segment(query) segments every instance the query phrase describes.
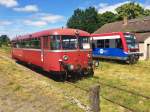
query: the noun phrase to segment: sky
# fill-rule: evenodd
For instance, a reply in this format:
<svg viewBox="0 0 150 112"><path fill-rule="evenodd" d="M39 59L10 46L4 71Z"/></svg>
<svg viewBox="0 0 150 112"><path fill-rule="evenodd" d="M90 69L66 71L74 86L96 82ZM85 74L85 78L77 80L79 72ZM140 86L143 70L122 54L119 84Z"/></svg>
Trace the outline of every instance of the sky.
<svg viewBox="0 0 150 112"><path fill-rule="evenodd" d="M87 8L90 6L96 7L95 8L99 11L97 12L102 13L106 11L110 11L115 12L115 8L119 6L129 2L130 1L124 0L0 0L0 35L6 34L11 38L12 38L18 35L23 35L29 33L35 32L47 29L57 28L66 27L67 20L68 20L71 15L72 15L74 10L78 8L83 9ZM150 0L131 0L141 4L141 6L145 8L150 9Z"/></svg>

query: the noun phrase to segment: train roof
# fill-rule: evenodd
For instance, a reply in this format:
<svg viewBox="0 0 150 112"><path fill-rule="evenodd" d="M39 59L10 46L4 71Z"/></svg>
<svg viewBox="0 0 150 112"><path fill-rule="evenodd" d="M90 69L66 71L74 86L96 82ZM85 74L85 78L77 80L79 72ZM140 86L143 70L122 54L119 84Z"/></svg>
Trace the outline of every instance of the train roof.
<svg viewBox="0 0 150 112"><path fill-rule="evenodd" d="M106 36L115 35L128 34L133 34L135 33L127 32L111 32L109 33L105 33L95 34L91 34L92 37L96 36L94 37L99 36Z"/></svg>
<svg viewBox="0 0 150 112"><path fill-rule="evenodd" d="M91 35L87 32L82 30L76 29L64 28L60 28L58 29L51 29L38 32L26 35L20 36L15 37L12 41L25 39L39 37L51 35L76 35L77 33L81 36L89 36Z"/></svg>

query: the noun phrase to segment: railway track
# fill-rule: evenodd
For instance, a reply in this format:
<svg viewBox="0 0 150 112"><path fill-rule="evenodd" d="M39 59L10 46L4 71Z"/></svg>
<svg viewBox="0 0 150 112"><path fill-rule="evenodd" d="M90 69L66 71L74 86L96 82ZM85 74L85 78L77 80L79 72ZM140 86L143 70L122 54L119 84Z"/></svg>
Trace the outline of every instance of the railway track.
<svg viewBox="0 0 150 112"><path fill-rule="evenodd" d="M150 97L142 94L140 93L135 92L125 89L115 86L111 85L101 82L97 81L99 82L94 82L103 86L105 86L119 90L130 94L142 97L148 100L150 100ZM87 92L89 92L88 88L82 87L79 86L72 83L68 81L64 81L67 83L74 86L74 87L79 88Z"/></svg>
<svg viewBox="0 0 150 112"><path fill-rule="evenodd" d="M133 95L139 96L144 98L150 100L150 97L142 94L140 93L135 92L128 90L115 86L110 85L105 83L99 82L100 85L107 86L111 88L112 88L122 91L129 93Z"/></svg>
<svg viewBox="0 0 150 112"><path fill-rule="evenodd" d="M148 96L146 96L140 93L135 92L128 90L115 86L114 86L104 83L97 81L99 82L94 82L96 83L102 85L100 86L105 86L115 89L128 93L134 95L145 98L146 100L150 100L150 97ZM111 102L112 103L120 106L132 112L141 112L141 111L134 109L122 104L117 102L118 101L114 101L102 95L100 95L101 97L107 101ZM85 87L82 87L75 84L71 82L67 81L64 82L67 83L75 87L76 88L82 89L81 90L86 92L89 93L89 88ZM90 87L90 86L91 85L87 86Z"/></svg>

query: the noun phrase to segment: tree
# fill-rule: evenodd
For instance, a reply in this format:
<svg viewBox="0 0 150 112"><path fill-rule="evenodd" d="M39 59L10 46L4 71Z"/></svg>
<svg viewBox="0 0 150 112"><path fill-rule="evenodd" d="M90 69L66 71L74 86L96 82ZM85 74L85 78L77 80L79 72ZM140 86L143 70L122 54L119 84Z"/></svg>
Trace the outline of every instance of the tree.
<svg viewBox="0 0 150 112"><path fill-rule="evenodd" d="M144 14L146 16L150 16L150 10L149 9L145 9Z"/></svg>
<svg viewBox="0 0 150 112"><path fill-rule="evenodd" d="M89 8L85 10L84 15L84 30L88 31L88 32L92 33L96 30L98 29L96 28L99 28L98 12L97 11L94 7L89 7Z"/></svg>
<svg viewBox="0 0 150 112"><path fill-rule="evenodd" d="M98 27L99 29L99 26L98 13L94 7L90 7L84 10L78 9L75 10L73 15L69 19L67 23L67 27L72 28L74 28L84 30L91 33L94 32Z"/></svg>
<svg viewBox="0 0 150 112"><path fill-rule="evenodd" d="M0 46L4 45L8 46L10 42L10 40L8 36L6 35L1 35L0 38Z"/></svg>
<svg viewBox="0 0 150 112"><path fill-rule="evenodd" d="M83 25L83 19L84 11L81 10L81 9L77 9L73 12L75 13L71 16L71 19L70 17L67 23L67 26L70 28L75 28L82 29Z"/></svg>
<svg viewBox="0 0 150 112"><path fill-rule="evenodd" d="M2 42L0 40L0 47L2 47Z"/></svg>
<svg viewBox="0 0 150 112"><path fill-rule="evenodd" d="M105 13L99 14L99 20L100 26L105 25L103 24L114 22L118 20L119 20L119 19L118 15L113 13L113 12L106 11Z"/></svg>
<svg viewBox="0 0 150 112"><path fill-rule="evenodd" d="M89 32L92 33L105 24L113 22L120 20L121 20L125 17L129 18L127 19L132 19L140 17L149 16L150 16L150 10L148 9L144 9L140 4L132 2L128 3L127 3L115 9L117 13L110 12L108 11L104 13L100 14L99 15L97 11L94 7L90 7L84 10L78 9L75 10L72 16L68 19L67 23L67 27L72 28L74 28L84 30Z"/></svg>
<svg viewBox="0 0 150 112"><path fill-rule="evenodd" d="M144 9L141 5L140 7L140 4L132 2L130 3L128 3L121 6L117 8L116 7L116 11L119 17L122 18L126 16L127 17L129 18L127 19L133 19L144 15Z"/></svg>

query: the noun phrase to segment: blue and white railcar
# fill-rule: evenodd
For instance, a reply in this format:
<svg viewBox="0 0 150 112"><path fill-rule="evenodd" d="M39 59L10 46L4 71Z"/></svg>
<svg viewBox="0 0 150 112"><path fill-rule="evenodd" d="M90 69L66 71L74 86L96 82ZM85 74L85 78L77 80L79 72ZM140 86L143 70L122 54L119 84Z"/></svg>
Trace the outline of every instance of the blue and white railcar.
<svg viewBox="0 0 150 112"><path fill-rule="evenodd" d="M93 54L93 58L100 58L113 59L122 60L128 63L134 63L138 61L140 56L143 54L139 52L139 47L137 41L136 43L136 38L134 34L132 33L115 32L113 33L97 34L92 34L92 40Z"/></svg>

